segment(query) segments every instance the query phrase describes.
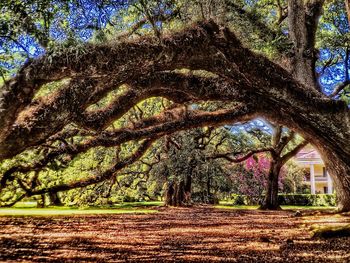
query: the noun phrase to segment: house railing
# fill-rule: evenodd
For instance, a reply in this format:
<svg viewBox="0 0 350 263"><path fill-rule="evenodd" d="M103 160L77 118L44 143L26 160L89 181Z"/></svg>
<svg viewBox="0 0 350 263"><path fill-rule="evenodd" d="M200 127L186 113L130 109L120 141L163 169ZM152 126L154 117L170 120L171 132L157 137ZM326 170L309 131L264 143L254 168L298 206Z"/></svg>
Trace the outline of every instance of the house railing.
<svg viewBox="0 0 350 263"><path fill-rule="evenodd" d="M315 182L327 182L327 177L323 177L321 174L321 176L317 176L316 174L315 178ZM304 181L310 182L310 178L309 177Z"/></svg>

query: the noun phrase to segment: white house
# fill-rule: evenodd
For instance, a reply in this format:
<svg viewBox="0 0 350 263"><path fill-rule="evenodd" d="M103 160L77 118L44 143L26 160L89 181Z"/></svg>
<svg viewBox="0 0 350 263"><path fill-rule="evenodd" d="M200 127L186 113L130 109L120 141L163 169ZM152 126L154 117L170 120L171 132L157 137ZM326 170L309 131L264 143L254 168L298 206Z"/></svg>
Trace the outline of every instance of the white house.
<svg viewBox="0 0 350 263"><path fill-rule="evenodd" d="M333 182L325 167L324 163L319 153L311 146L307 146L298 153L295 159L296 163L300 166L309 169L310 173L309 172L309 177L306 178L306 183L310 185L311 190L311 194L321 194L326 193L330 194L333 193Z"/></svg>

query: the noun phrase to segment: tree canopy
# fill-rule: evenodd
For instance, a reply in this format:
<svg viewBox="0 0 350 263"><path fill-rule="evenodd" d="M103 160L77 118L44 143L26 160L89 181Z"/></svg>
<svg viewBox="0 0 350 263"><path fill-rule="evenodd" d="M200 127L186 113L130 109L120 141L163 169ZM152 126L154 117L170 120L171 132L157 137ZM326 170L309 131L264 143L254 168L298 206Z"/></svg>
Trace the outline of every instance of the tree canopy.
<svg viewBox="0 0 350 263"><path fill-rule="evenodd" d="M0 6L5 15L1 22L2 57L1 70L4 81L1 88L0 121L0 159L8 164L1 177L1 189L14 183L22 187L20 192L8 199L13 200L27 196L60 191L86 186L111 179L120 171L140 159L155 141L165 135L179 131L204 126L218 126L246 121L259 117L290 128L318 148L335 181L341 210L350 210L350 143L350 112L348 106L349 85L348 74L349 54L346 40L349 32L345 3L341 1L327 2L322 0L256 1L209 1L139 1L69 1L30 1L26 6L17 1L6 1ZM67 164L95 147L116 148L131 141L135 143L131 153L115 160L107 169L70 182L42 188L33 184L32 172L39 171L54 163ZM135 119L125 117L142 102L154 96L166 99L171 103L150 114L141 114ZM24 163L17 160L29 155L35 155L31 162ZM197 107L204 102L210 102L213 107L205 108ZM14 13L17 22L10 25L9 20ZM196 21L189 19L194 14Z"/></svg>

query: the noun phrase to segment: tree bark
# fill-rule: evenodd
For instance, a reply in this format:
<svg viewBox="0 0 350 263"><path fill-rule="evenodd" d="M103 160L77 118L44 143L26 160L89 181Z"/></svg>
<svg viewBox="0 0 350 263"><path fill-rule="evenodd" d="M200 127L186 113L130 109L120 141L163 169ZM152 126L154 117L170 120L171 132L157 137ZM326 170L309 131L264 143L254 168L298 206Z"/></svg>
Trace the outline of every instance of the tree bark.
<svg viewBox="0 0 350 263"><path fill-rule="evenodd" d="M323 0L288 0L288 17L289 35L290 39L293 44L293 49L291 59L291 71L294 77L307 86L315 88L319 90L315 68L316 63L318 56L318 52L315 47L316 33L319 17L322 11Z"/></svg>
<svg viewBox="0 0 350 263"><path fill-rule="evenodd" d="M173 197L175 192L173 182L168 182L167 185L165 195L165 205L168 206L172 206L174 205L173 201Z"/></svg>
<svg viewBox="0 0 350 263"><path fill-rule="evenodd" d="M191 202L192 186L192 176L189 172L189 174L187 174L184 188L184 197L185 195L184 201L186 204L190 204Z"/></svg>
<svg viewBox="0 0 350 263"><path fill-rule="evenodd" d="M183 180L179 180L181 181L176 184L175 185L175 194L173 198L174 198L173 200L174 206L182 206L186 205L184 203L185 197L184 182Z"/></svg>
<svg viewBox="0 0 350 263"><path fill-rule="evenodd" d="M179 207L184 206L188 206L191 202L191 190L192 180L191 175L187 175L185 180L181 180L177 182L172 182L168 183L168 185L165 196L165 205L170 206L175 206Z"/></svg>
<svg viewBox="0 0 350 263"><path fill-rule="evenodd" d="M57 192L50 192L48 193L49 199L49 205L52 206L61 206L64 204L61 201Z"/></svg>
<svg viewBox="0 0 350 263"><path fill-rule="evenodd" d="M349 146L350 116L349 112L345 110L343 117L336 114L320 114L311 114L318 117L319 121L315 123L315 119L310 115L307 126L314 125L312 129L316 129L319 131L309 131L305 138L309 137L314 146L320 151L327 168L335 183L335 187L337 194L337 203L339 211L350 211L350 150ZM318 25L318 20L322 12L322 7L325 0L309 0L305 2L304 0L288 0L288 7L289 29L291 39L294 44L294 56L292 59L292 73L295 78L307 86L318 90L318 85L316 82L316 76L315 63L317 59L317 51L315 48L315 38ZM324 124L333 126L333 128L327 129ZM345 0L347 11L349 1Z"/></svg>
<svg viewBox="0 0 350 263"><path fill-rule="evenodd" d="M350 23L350 0L344 0L345 2L346 11L349 25Z"/></svg>
<svg viewBox="0 0 350 263"><path fill-rule="evenodd" d="M328 171L334 182L334 186L336 191L337 201L337 206L339 211L342 212L350 211L350 154L347 158L343 153L337 152L337 150L325 145L321 145L317 147L319 149ZM342 149L337 149L339 151Z"/></svg>
<svg viewBox="0 0 350 263"><path fill-rule="evenodd" d="M211 193L210 189L211 191L211 179L209 174L208 172L207 179L207 194L209 198L211 194Z"/></svg>
<svg viewBox="0 0 350 263"><path fill-rule="evenodd" d="M270 166L268 176L267 187L265 197L263 203L260 207L260 209L267 210L277 210L281 209L278 200L278 184L279 176L282 165L283 164L279 161L272 160Z"/></svg>

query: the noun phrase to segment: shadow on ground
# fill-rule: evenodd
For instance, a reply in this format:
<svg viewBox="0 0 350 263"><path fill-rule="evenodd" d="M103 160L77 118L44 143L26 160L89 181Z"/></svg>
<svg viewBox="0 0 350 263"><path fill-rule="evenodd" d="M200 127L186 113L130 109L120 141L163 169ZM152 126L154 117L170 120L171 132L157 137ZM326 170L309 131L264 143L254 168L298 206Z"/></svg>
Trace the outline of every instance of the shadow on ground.
<svg viewBox="0 0 350 263"><path fill-rule="evenodd" d="M171 262L175 261L214 262L224 261L229 262L350 262L350 238L328 239L311 239L307 229L310 224L317 223L329 224L335 222L342 223L349 222L349 218L335 215L319 215L300 218L294 217L292 212L284 211L271 212L248 210L223 210L208 208L176 208L171 209L162 209L158 214L93 215L89 216L21 217L0 217L0 261L65 262L75 262L79 261L88 262Z"/></svg>

